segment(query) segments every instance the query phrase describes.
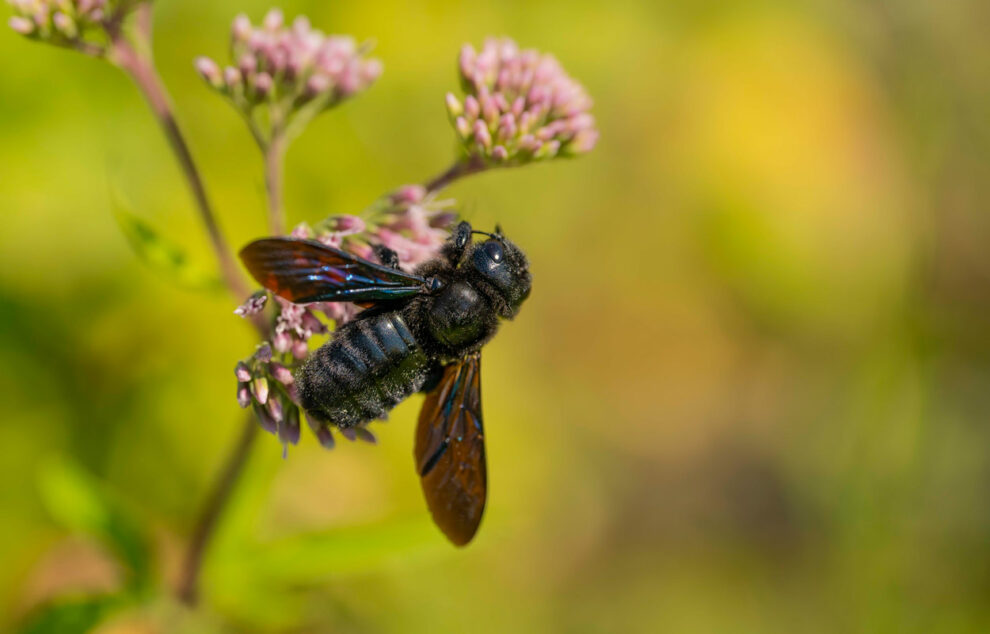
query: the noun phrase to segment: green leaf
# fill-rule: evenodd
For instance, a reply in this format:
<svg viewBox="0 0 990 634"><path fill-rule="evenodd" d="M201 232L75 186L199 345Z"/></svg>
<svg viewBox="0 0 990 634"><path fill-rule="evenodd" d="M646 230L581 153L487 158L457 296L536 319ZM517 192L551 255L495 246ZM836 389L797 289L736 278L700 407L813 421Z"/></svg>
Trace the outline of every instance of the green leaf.
<svg viewBox="0 0 990 634"><path fill-rule="evenodd" d="M120 191L112 191L114 216L123 234L138 257L152 269L161 274L181 287L197 290L215 291L223 287L217 275L203 270L190 262L184 250L165 238L145 220L128 211L129 207Z"/></svg>
<svg viewBox="0 0 990 634"><path fill-rule="evenodd" d="M398 517L387 522L366 526L355 526L295 536L264 544L233 567L241 575L245 569L251 569L252 576L294 584L319 581L334 576L359 573L375 569L388 562L445 552L448 546L426 517Z"/></svg>
<svg viewBox="0 0 990 634"><path fill-rule="evenodd" d="M52 459L43 463L39 472L39 487L42 501L52 518L70 531L88 535L100 541L117 556L129 575L128 584L129 589L139 591L147 587L151 577L151 554L148 540L138 524L115 498L105 491L101 483L74 464L64 459Z"/></svg>
<svg viewBox="0 0 990 634"><path fill-rule="evenodd" d="M111 595L68 599L57 599L36 609L18 629L19 634L72 634L88 632L110 615L122 602Z"/></svg>

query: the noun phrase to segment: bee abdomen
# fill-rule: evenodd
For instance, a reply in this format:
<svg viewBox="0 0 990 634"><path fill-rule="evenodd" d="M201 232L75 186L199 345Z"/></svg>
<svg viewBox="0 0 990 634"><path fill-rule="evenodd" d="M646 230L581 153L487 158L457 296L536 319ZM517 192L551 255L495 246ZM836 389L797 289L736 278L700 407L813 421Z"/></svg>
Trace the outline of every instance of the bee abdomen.
<svg viewBox="0 0 990 634"><path fill-rule="evenodd" d="M383 417L397 404L420 389L427 375L428 360L399 312L389 312L350 322L336 332L333 339L316 351L299 372L300 397L304 408L340 427L346 427Z"/></svg>

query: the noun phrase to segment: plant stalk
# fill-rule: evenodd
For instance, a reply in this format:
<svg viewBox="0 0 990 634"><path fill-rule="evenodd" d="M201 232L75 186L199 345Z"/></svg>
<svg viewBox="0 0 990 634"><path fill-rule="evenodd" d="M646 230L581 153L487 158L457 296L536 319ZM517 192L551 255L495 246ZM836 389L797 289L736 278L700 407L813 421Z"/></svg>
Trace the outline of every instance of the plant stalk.
<svg viewBox="0 0 990 634"><path fill-rule="evenodd" d="M482 158L475 155L456 161L449 169L430 180L424 186L428 193L434 193L448 186L462 177L483 171L486 167Z"/></svg>
<svg viewBox="0 0 990 634"><path fill-rule="evenodd" d="M120 29L119 21L108 23L110 37L109 58L130 76L146 99L170 146L191 191L203 225L206 230L224 280L231 292L239 299L247 297L249 292L219 226L199 171L174 115L167 91L154 66L151 50L152 24L151 3L142 1L136 8L135 46ZM197 602L198 581L205 552L241 475L257 435L257 423L249 412L243 430L212 487L196 522L184 561L177 591L180 600L191 606ZM271 329L264 315L259 312L251 321L263 340L269 338Z"/></svg>
<svg viewBox="0 0 990 634"><path fill-rule="evenodd" d="M121 67L133 80L146 99L162 129L191 191L202 222L206 230L225 283L238 298L248 297L249 291L237 269L234 259L218 224L198 169L175 118L167 92L149 56L140 52L121 34L113 40L110 50L111 59Z"/></svg>
<svg viewBox="0 0 990 634"><path fill-rule="evenodd" d="M239 439L229 454L202 508L186 552L177 592L179 599L189 606L194 606L198 599L198 581L204 554L217 526L218 521L230 498L242 473L257 435L258 426L253 413L249 412Z"/></svg>
<svg viewBox="0 0 990 634"><path fill-rule="evenodd" d="M269 213L269 229L272 236L279 236L285 234L285 225L283 203L283 187L284 159L286 147L286 141L283 133L276 131L272 136L264 151L265 182L268 199Z"/></svg>

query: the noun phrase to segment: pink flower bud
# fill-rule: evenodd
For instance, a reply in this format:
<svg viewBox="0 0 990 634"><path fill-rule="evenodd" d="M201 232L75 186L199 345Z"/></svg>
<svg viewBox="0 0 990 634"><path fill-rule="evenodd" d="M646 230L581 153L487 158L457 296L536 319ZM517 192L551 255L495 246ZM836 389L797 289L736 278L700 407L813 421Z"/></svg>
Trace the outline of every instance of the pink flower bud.
<svg viewBox="0 0 990 634"><path fill-rule="evenodd" d="M561 144L559 140L554 139L547 142L537 151L536 156L538 158L552 158L557 155Z"/></svg>
<svg viewBox="0 0 990 634"><path fill-rule="evenodd" d="M35 25L33 21L25 17L19 16L13 16L8 20L8 24L11 29L23 35L31 35L35 30Z"/></svg>
<svg viewBox="0 0 990 634"><path fill-rule="evenodd" d="M270 371L274 379L286 386L294 384L294 378L292 372L285 366L277 362L271 362L269 366Z"/></svg>
<svg viewBox="0 0 990 634"><path fill-rule="evenodd" d="M266 408L254 402L253 406L253 410L262 428L269 433L273 434L277 433L278 425L276 421L272 419L270 414Z"/></svg>
<svg viewBox="0 0 990 634"><path fill-rule="evenodd" d="M264 29L270 32L276 31L282 27L284 22L283 14L281 10L273 7L265 16L262 24Z"/></svg>
<svg viewBox="0 0 990 634"><path fill-rule="evenodd" d="M299 402L299 396L297 387L295 383L285 386L286 391L289 398L292 402L298 404Z"/></svg>
<svg viewBox="0 0 990 634"><path fill-rule="evenodd" d="M242 304L234 310L234 314L245 317L257 314L263 310L267 302L268 296L265 291L260 291L255 293L251 296Z"/></svg>
<svg viewBox="0 0 990 634"><path fill-rule="evenodd" d="M469 78L473 76L475 72L475 67L477 54L473 46L466 44L462 47L459 59L459 65L462 76Z"/></svg>
<svg viewBox="0 0 990 634"><path fill-rule="evenodd" d="M269 392L268 380L262 376L260 377L256 377L251 383L251 391L256 401L261 404L265 404L268 398Z"/></svg>
<svg viewBox="0 0 990 634"><path fill-rule="evenodd" d="M461 137L465 139L469 137L471 133L471 126L469 122L463 117L458 117L455 123L455 127L458 133Z"/></svg>
<svg viewBox="0 0 990 634"><path fill-rule="evenodd" d="M323 244L336 248L342 248L343 237L341 233L337 232L326 232L317 236L317 240Z"/></svg>
<svg viewBox="0 0 990 634"><path fill-rule="evenodd" d="M52 22L56 30L68 38L75 38L78 32L75 21L64 13L58 11L53 14L52 18Z"/></svg>
<svg viewBox="0 0 990 634"><path fill-rule="evenodd" d="M533 136L531 135L524 135L519 140L518 144L520 149L527 152L535 153L542 147L542 143Z"/></svg>
<svg viewBox="0 0 990 634"><path fill-rule="evenodd" d="M306 35L311 29L311 24L309 18L303 15L299 15L293 20L292 29L294 33L300 36Z"/></svg>
<svg viewBox="0 0 990 634"><path fill-rule="evenodd" d="M332 88L333 84L331 78L326 75L320 74L314 74L307 80L306 87L306 94L311 98L326 92Z"/></svg>
<svg viewBox="0 0 990 634"><path fill-rule="evenodd" d="M377 59L370 59L361 65L360 72L362 83L362 88L366 87L378 79L383 74L383 65L381 61Z"/></svg>
<svg viewBox="0 0 990 634"><path fill-rule="evenodd" d="M267 341L257 346L254 356L257 360L263 363L266 363L270 361L272 357L272 349L270 344Z"/></svg>
<svg viewBox="0 0 990 634"><path fill-rule="evenodd" d="M599 133L597 129L588 129L580 132L576 135L569 148L573 153L584 153L588 152L594 148L599 137Z"/></svg>
<svg viewBox="0 0 990 634"><path fill-rule="evenodd" d="M348 251L362 258L373 262L377 261L374 251L371 246L365 243L349 243ZM344 306L341 304L333 304L331 305L339 307Z"/></svg>
<svg viewBox="0 0 990 634"><path fill-rule="evenodd" d="M232 22L231 33L232 39L237 42L246 42L250 37L252 30L252 26L249 17L243 13L237 15Z"/></svg>
<svg viewBox="0 0 990 634"><path fill-rule="evenodd" d="M313 235L312 229L305 223L301 223L294 228L291 233L291 237L297 238L308 239L312 239Z"/></svg>
<svg viewBox="0 0 990 634"><path fill-rule="evenodd" d="M252 400L250 390L247 383L240 382L237 387L237 402L241 408L245 408L249 406Z"/></svg>
<svg viewBox="0 0 990 634"><path fill-rule="evenodd" d="M271 93L273 86L273 79L267 72L259 72L255 77L255 93L258 98L265 98Z"/></svg>
<svg viewBox="0 0 990 634"><path fill-rule="evenodd" d="M465 112L471 119L477 118L480 113L480 106L477 99L473 95L469 95L465 98L464 107Z"/></svg>
<svg viewBox="0 0 990 634"><path fill-rule="evenodd" d="M235 375L238 381L246 383L251 380L252 376L250 369L247 364L240 360L235 367Z"/></svg>
<svg viewBox="0 0 990 634"><path fill-rule="evenodd" d="M333 217L330 223L332 230L341 233L346 234L361 233L365 231L366 225L363 219L357 216L345 214Z"/></svg>
<svg viewBox="0 0 990 634"><path fill-rule="evenodd" d="M511 107L511 111L512 115L516 118L520 117L525 107L525 98L519 95L513 102Z"/></svg>
<svg viewBox="0 0 990 634"><path fill-rule="evenodd" d="M285 408L282 420L278 427L278 436L280 441L284 444L290 444L295 445L298 443L300 434L299 411L293 404Z"/></svg>
<svg viewBox="0 0 990 634"><path fill-rule="evenodd" d="M500 145L495 145L492 150L492 154L493 158L499 161L504 161L508 159L509 155L507 150L504 146Z"/></svg>
<svg viewBox="0 0 990 634"><path fill-rule="evenodd" d="M257 60L253 55L245 54L239 58L238 65L242 73L245 77L250 76L257 70Z"/></svg>
<svg viewBox="0 0 990 634"><path fill-rule="evenodd" d="M473 130L475 141L486 149L491 147L492 143L491 135L487 127L484 122L479 120L475 122Z"/></svg>
<svg viewBox="0 0 990 634"><path fill-rule="evenodd" d="M228 89L233 89L241 83L242 79L241 73L238 69L231 66L224 67L223 75L224 81Z"/></svg>
<svg viewBox="0 0 990 634"><path fill-rule="evenodd" d="M266 403L269 414L274 421L279 422L283 420L283 408L281 400L277 395L273 395L272 398L269 398Z"/></svg>
<svg viewBox="0 0 990 634"><path fill-rule="evenodd" d="M280 353L285 353L289 351L293 343L291 335L287 332L281 332L274 335L272 343L275 349Z"/></svg>
<svg viewBox="0 0 990 634"><path fill-rule="evenodd" d="M393 201L398 204L416 204L422 201L427 193L425 188L421 185L416 184L414 185L405 185L399 188L393 196Z"/></svg>
<svg viewBox="0 0 990 634"><path fill-rule="evenodd" d="M448 92L446 95L445 100L449 116L453 118L457 118L465 111L463 106L453 93Z"/></svg>
<svg viewBox="0 0 990 634"><path fill-rule="evenodd" d="M510 112L501 117L499 121L498 136L500 139L505 140L511 139L515 137L518 130L515 119Z"/></svg>
<svg viewBox="0 0 990 634"><path fill-rule="evenodd" d="M293 356L297 359L302 359L306 357L308 353L308 346L306 341L300 340L295 340L292 345L292 352Z"/></svg>
<svg viewBox="0 0 990 634"><path fill-rule="evenodd" d="M314 334L323 334L327 332L327 328L310 310L306 310L302 316L302 328L311 335Z"/></svg>
<svg viewBox="0 0 990 634"><path fill-rule="evenodd" d="M218 66L212 59L202 56L196 58L194 64L197 71L206 81L215 87L220 87L222 81L221 72Z"/></svg>

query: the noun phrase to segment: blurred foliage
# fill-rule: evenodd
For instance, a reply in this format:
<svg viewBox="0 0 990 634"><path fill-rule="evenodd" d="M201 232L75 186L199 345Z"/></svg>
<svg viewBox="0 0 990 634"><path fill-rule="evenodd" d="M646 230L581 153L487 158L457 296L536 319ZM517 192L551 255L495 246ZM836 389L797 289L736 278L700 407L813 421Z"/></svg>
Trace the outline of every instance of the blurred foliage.
<svg viewBox="0 0 990 634"><path fill-rule="evenodd" d="M531 257L537 287L521 315L486 350L484 373L491 491L485 524L468 550L453 550L430 524L411 462L416 397L378 428L379 446L345 443L327 454L309 436L283 460L277 441L261 442L207 558L203 610L191 614L167 598L197 506L242 418L234 403L233 362L253 349L251 330L231 315L234 299L186 290L139 262L114 221L115 187L152 232L181 244L184 265L206 272L213 262L182 180L145 105L124 76L104 64L0 31L0 174L4 229L0 233L0 448L0 562L0 628L71 632L72 623L104 621L98 632L372 632L465 631L984 632L990 629L990 505L984 488L990 480L990 215L989 5L981 0L748 2L428 2L332 3L298 0L281 4L289 16L305 12L318 28L374 39L386 73L371 91L314 124L288 154L286 203L291 223L359 209L399 184L424 180L447 166L455 143L442 105L460 44L497 33L554 53L594 97L603 140L586 159L481 175L453 187L468 219L482 226L499 221ZM155 52L232 245L264 233L261 163L238 117L191 70L194 55L223 53L231 16L242 10L258 19L266 1L158 2ZM148 575L148 592L118 604L128 580Z"/></svg>

